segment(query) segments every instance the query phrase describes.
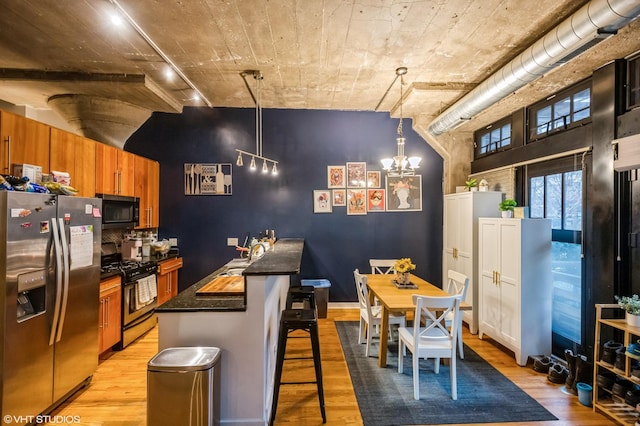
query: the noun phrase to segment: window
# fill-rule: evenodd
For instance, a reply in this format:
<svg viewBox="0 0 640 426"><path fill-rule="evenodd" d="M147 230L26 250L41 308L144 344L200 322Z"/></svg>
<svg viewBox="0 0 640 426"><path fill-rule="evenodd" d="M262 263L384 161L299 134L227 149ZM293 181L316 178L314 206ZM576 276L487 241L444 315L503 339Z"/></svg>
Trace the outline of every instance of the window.
<svg viewBox="0 0 640 426"><path fill-rule="evenodd" d="M582 267L581 249L582 201L582 170L553 170L549 169L537 171L533 170L533 176L528 181L530 216L534 218L549 218L552 223L552 271L554 286L552 297L552 327L554 346L569 348L574 344L582 343Z"/></svg>
<svg viewBox="0 0 640 426"><path fill-rule="evenodd" d="M559 94L553 96L542 102L530 108L530 118L533 122L530 125L530 139L533 140L539 139L553 133L571 128L581 124L590 119L590 103L591 99L590 82L586 82L578 85Z"/></svg>
<svg viewBox="0 0 640 426"><path fill-rule="evenodd" d="M511 122L503 120L488 126L483 130L476 132L476 157L482 156L508 148L511 144Z"/></svg>
<svg viewBox="0 0 640 426"><path fill-rule="evenodd" d="M640 56L636 56L638 57L633 58L628 61L627 78L627 109L629 110L640 106Z"/></svg>

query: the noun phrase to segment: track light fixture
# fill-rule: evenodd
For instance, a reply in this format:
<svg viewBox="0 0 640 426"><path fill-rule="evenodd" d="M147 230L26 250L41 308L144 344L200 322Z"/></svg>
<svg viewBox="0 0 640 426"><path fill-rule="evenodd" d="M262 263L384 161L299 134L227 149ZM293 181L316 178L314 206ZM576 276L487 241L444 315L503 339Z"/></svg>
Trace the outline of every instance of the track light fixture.
<svg viewBox="0 0 640 426"><path fill-rule="evenodd" d="M269 162L273 163L271 175L277 175L278 173L276 165L278 162L269 158L262 156L262 147L263 143L262 138L262 117L261 94L261 89L263 77L260 71L254 70L249 71L243 71L241 74L250 93L256 104L256 153L254 154L238 149L236 149L238 156L236 163L237 167L243 167L243 162L242 155L245 154L251 157L250 170L252 171L256 170L256 158L262 160L263 160L262 171L264 173L268 173L269 169ZM250 87L246 80L247 75L252 75L256 82L256 95L255 97Z"/></svg>

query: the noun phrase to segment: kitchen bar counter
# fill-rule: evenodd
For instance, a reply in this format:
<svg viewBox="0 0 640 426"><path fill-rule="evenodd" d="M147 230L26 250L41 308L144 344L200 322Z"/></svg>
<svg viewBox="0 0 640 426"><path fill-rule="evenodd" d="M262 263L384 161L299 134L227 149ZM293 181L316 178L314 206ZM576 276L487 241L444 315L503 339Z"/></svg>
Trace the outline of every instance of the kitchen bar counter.
<svg viewBox="0 0 640 426"><path fill-rule="evenodd" d="M223 311L242 311L246 310L246 304L251 302L246 300L247 292L242 296L197 296L196 292L205 285L217 277L224 274L227 270L236 268L231 261L230 263L218 269L189 287L167 302L156 308L156 312ZM294 275L299 273L302 252L304 243L304 239L281 239L261 258L250 264L243 272L246 286L251 277L258 276L283 275Z"/></svg>
<svg viewBox="0 0 640 426"><path fill-rule="evenodd" d="M252 263L243 272L245 284L245 297L241 298L243 306L235 305L234 297L195 296L195 292L214 278L228 270L237 268L243 261L239 259L232 261L182 292L156 310L158 318L158 350L174 347L187 347L202 346L217 347L221 349L220 367L221 381L220 424L247 425L268 425L272 403L277 342L281 312L285 308L290 276L299 273L304 243L303 239L281 239L261 258Z"/></svg>

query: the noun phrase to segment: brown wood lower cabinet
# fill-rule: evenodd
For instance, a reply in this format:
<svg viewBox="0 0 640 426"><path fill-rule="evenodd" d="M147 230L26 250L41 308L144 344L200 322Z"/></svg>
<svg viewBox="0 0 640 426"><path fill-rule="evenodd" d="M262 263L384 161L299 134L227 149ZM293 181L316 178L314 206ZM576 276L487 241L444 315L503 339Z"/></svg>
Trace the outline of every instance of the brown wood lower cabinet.
<svg viewBox="0 0 640 426"><path fill-rule="evenodd" d="M159 262L157 281L157 302L158 306L176 296L178 292L178 271L183 265L182 257L179 257Z"/></svg>
<svg viewBox="0 0 640 426"><path fill-rule="evenodd" d="M99 323L99 354L104 352L120 341L121 317L121 298L122 288L120 275L100 281L100 300Z"/></svg>

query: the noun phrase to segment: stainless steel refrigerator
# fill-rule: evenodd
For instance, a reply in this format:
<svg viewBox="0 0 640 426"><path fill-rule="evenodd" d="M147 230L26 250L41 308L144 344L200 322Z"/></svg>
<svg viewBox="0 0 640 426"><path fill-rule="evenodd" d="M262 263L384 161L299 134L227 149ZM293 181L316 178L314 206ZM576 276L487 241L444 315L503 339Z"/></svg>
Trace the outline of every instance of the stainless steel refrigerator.
<svg viewBox="0 0 640 426"><path fill-rule="evenodd" d="M53 408L80 387L88 383L98 364L98 326L101 226L101 199L49 195L0 190L0 318L2 322L0 330L0 396L2 416L12 416L11 424L27 423L30 416L36 416Z"/></svg>

